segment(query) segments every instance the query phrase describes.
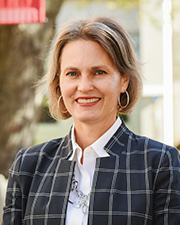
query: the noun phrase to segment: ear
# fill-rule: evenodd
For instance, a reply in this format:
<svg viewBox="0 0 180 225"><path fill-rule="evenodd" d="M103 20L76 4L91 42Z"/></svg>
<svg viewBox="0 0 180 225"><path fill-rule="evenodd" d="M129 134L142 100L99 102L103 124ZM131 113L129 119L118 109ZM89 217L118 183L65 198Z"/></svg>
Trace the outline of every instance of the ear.
<svg viewBox="0 0 180 225"><path fill-rule="evenodd" d="M121 93L123 93L127 90L129 83L130 78L128 74L125 74L121 75Z"/></svg>

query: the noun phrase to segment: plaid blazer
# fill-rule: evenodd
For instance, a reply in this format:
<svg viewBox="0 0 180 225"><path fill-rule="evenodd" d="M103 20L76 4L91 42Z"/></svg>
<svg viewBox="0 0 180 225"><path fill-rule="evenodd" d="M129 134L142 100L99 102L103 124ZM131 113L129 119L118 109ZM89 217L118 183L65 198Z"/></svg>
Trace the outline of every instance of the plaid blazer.
<svg viewBox="0 0 180 225"><path fill-rule="evenodd" d="M104 148L111 157L97 158L90 199L90 203L88 215L88 225L180 225L180 157L177 149L168 146L150 139L136 135L132 132L123 123ZM66 211L75 162L67 160L72 153L71 135L70 134L63 138L53 140L40 145L21 150L18 154L10 170L10 174L6 200L6 205L4 208L3 225L65 225Z"/></svg>

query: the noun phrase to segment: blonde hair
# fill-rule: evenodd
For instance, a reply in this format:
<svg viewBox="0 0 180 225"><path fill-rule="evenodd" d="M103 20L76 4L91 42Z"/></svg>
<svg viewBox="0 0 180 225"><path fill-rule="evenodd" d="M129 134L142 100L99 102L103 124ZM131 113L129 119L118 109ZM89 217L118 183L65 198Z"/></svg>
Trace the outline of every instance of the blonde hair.
<svg viewBox="0 0 180 225"><path fill-rule="evenodd" d="M92 20L82 20L73 22L66 26L60 31L57 32L54 40L52 46L49 56L49 60L47 73L45 77L46 84L48 89L48 99L50 112L52 116L56 119L60 118L65 119L71 117L64 104L63 99L61 99L60 103L58 108L58 100L61 95L61 91L59 85L60 63L60 59L62 50L66 44L70 42L78 39L91 40L99 43L108 54L119 71L121 76L128 75L129 77L129 84L127 90L129 94L129 105L125 108L118 107L116 111L122 114L127 114L130 112L140 96L142 87L142 81L139 70L139 64L135 54L131 39L126 31L115 21L109 18L104 17L100 17ZM121 97L121 105L126 105L127 100L126 95L123 94Z"/></svg>

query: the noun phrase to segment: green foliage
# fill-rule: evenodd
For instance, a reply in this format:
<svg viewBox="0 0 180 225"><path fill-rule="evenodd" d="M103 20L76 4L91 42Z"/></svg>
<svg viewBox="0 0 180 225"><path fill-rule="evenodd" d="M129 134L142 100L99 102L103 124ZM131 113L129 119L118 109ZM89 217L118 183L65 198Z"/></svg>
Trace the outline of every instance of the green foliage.
<svg viewBox="0 0 180 225"><path fill-rule="evenodd" d="M127 122L129 118L128 115L126 115L118 113L118 116L125 122Z"/></svg>
<svg viewBox="0 0 180 225"><path fill-rule="evenodd" d="M45 95L42 101L42 103L40 109L39 121L42 122L52 123L53 122L57 122L56 120L52 118L50 114L48 105L47 98Z"/></svg>
<svg viewBox="0 0 180 225"><path fill-rule="evenodd" d="M177 148L180 152L180 143L177 147Z"/></svg>

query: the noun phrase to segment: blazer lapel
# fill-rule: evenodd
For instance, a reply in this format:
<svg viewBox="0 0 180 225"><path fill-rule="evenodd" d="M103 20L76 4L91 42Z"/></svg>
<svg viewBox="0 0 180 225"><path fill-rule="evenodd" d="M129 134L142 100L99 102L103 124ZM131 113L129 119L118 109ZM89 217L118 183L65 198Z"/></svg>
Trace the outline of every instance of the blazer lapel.
<svg viewBox="0 0 180 225"><path fill-rule="evenodd" d="M97 158L96 163L96 167L94 175L91 193L89 211L88 224L107 224L108 218L108 213L112 211L111 207L113 207L111 203L113 199L111 198L113 197L112 192L114 189L115 181L116 183L117 170L119 167L119 157L117 156L109 156L111 157ZM97 216L98 215L103 218L98 218L102 221L101 222L96 220ZM93 216L96 215L95 217Z"/></svg>
<svg viewBox="0 0 180 225"><path fill-rule="evenodd" d="M64 140L63 144L59 147L58 152L59 150L58 155L60 155L60 159L57 163L57 165L56 170L54 176L54 182L52 183L52 187L49 200L50 204L49 205L52 212L52 214L60 215L61 218L57 218L57 224L64 225L65 223L66 212L68 201L71 186L72 178L74 173L75 161L72 161L68 160L69 157L72 153L72 146L70 132L69 135L64 138ZM48 224L55 224L53 219L51 222L50 219Z"/></svg>
<svg viewBox="0 0 180 225"><path fill-rule="evenodd" d="M49 213L56 214L61 216L61 223L58 222L57 224L65 225L65 219L67 206L72 179L74 171L75 163L74 161L70 161L66 159L61 159L59 163L59 165L57 165L57 171L54 175L54 181L52 184L52 188L49 199L50 205L49 203L49 208L52 212ZM48 223L51 224L53 223Z"/></svg>
<svg viewBox="0 0 180 225"><path fill-rule="evenodd" d="M56 225L65 225L65 218L68 199L71 185L72 177L74 172L75 162L68 160L68 152L70 155L72 150L71 141L67 135L60 143L58 149L51 149L52 151L56 151L55 155L51 159L51 160L47 157L42 157L38 165L36 175L35 173L31 187L31 191L28 198L28 202L26 212L25 220L30 220L30 224L37 224L35 223L41 224L39 220L39 215L46 215L42 218L43 225L48 225L52 224Z"/></svg>
<svg viewBox="0 0 180 225"><path fill-rule="evenodd" d="M125 167L125 163L123 153L121 152L125 151L128 139L128 131L123 122L120 127L107 144L104 148L111 157L97 158L96 163L96 167L94 175L90 200L88 224L99 224L97 225L106 224L112 224L112 211L114 211L113 207L117 207L113 203L115 190L117 190L117 186L119 186L119 181L120 179L123 186L123 178L119 172L120 169ZM122 200L122 206L124 203L122 198Z"/></svg>

